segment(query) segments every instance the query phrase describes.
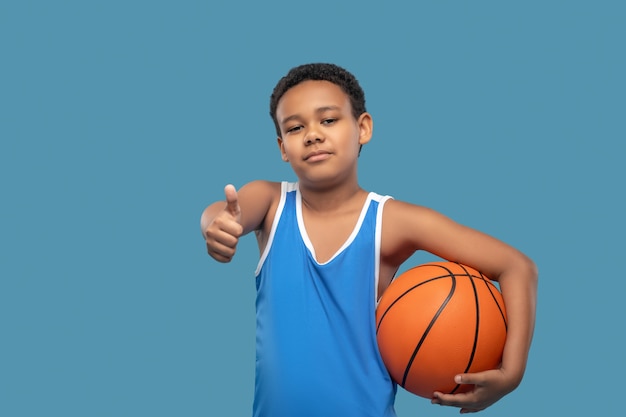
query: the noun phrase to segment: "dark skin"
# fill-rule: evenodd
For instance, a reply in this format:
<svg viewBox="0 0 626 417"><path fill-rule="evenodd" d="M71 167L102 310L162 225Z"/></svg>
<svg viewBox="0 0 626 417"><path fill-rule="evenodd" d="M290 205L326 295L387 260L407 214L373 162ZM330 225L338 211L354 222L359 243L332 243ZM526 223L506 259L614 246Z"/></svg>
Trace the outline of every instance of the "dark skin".
<svg viewBox="0 0 626 417"><path fill-rule="evenodd" d="M462 225L429 208L390 199L384 206L378 296L383 294L400 266L417 251L424 250L445 259L470 266L499 282L507 310L508 332L501 365L496 370L456 375L456 383L474 385L474 389L467 393L453 394L433 393L432 403L460 408L462 414L485 409L516 388L523 377L534 328L537 285L537 271L533 262L518 250L488 235ZM276 115L282 134L277 140L282 159L290 164L297 176L303 203L302 212L306 231L313 245L317 261L323 262L329 259L339 250L354 228L368 193L358 185L357 165L360 148L372 138L373 120L367 112L356 118L352 114L349 98L338 86L326 81L304 81L287 91L279 102ZM225 200L209 205L202 215L201 224L209 255L220 262L230 262L236 252L237 243L240 237L254 231L261 253L265 248L280 197L280 183L254 180L237 191L231 184L225 187Z"/></svg>

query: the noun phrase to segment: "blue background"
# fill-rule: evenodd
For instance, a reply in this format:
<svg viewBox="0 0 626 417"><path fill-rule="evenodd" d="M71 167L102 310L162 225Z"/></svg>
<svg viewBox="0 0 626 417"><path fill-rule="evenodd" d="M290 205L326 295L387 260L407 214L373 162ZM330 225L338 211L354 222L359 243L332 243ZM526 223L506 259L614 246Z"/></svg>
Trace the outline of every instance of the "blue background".
<svg viewBox="0 0 626 417"><path fill-rule="evenodd" d="M330 1L309 2L109 1L25 1L0 4L0 416L250 416L254 375L254 270L259 256L253 236L242 240L234 263L219 265L206 255L198 219L204 207L221 196L226 182L239 186L254 179L294 180L288 165L280 159L268 110L269 95L277 80L296 64L319 61L335 62L354 72L362 84L375 125L374 139L364 149L359 163L362 187L431 208L516 246L534 259L541 269L537 329L523 385L481 415L617 415L625 367L624 317L625 154L625 11L622 1L408 2ZM397 400L398 416L450 416L458 411L434 405L400 390ZM428 255L415 255L403 269L429 259Z"/></svg>

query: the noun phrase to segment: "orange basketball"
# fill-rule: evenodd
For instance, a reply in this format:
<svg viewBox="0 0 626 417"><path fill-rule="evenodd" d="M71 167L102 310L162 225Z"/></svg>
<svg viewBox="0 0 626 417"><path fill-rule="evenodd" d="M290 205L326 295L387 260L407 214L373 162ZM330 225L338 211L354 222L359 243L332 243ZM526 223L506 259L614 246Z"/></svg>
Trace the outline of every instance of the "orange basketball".
<svg viewBox="0 0 626 417"><path fill-rule="evenodd" d="M507 331L506 314L502 297L495 285L481 273L467 266L450 262L434 262L417 266L399 275L390 285L382 296L376 311L377 338L382 358L393 380L408 391L425 398L432 398L433 392L454 393L466 392L472 389L472 385L457 385L454 381L454 376L461 373L470 373L499 368Z"/></svg>

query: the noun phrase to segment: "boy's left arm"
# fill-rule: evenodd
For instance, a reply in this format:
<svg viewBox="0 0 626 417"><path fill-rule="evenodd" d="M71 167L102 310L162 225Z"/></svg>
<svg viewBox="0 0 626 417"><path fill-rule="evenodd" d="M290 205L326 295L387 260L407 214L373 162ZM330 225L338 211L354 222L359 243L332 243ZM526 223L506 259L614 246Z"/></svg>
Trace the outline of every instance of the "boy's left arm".
<svg viewBox="0 0 626 417"><path fill-rule="evenodd" d="M499 282L507 313L508 328L501 366L497 369L477 373L456 375L456 383L472 384L476 387L468 393L453 394L433 393L432 403L457 407L461 408L461 413L475 412L485 409L516 388L521 382L525 369L534 329L538 276L535 264L526 256L514 248L490 236L457 223L441 214L429 209L395 201L386 208L386 218L394 219L385 224L388 235L393 235L391 249L397 251L406 251L406 244L413 250L424 250L451 261L467 265L480 271L490 278Z"/></svg>

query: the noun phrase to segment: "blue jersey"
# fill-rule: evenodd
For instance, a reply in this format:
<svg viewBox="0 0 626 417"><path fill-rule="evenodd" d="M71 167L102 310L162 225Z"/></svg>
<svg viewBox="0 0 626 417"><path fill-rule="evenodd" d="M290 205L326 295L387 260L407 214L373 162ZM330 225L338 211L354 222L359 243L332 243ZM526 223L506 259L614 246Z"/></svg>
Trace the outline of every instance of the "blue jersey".
<svg viewBox="0 0 626 417"><path fill-rule="evenodd" d="M254 410L254 417L393 417L396 389L380 357L375 332L375 319L381 235L382 207L386 198L370 192L355 228L345 243L329 261L320 264L316 259L313 247L304 227L301 196L297 183L282 183L281 198L266 247L261 256L256 272L257 347Z"/></svg>

